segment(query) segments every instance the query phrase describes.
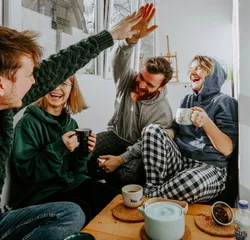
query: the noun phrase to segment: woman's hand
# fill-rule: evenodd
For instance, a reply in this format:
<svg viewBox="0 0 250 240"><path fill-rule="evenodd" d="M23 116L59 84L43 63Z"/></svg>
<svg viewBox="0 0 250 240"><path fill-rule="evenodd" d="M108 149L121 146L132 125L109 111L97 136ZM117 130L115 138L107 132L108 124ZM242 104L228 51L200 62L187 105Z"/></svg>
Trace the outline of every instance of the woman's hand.
<svg viewBox="0 0 250 240"><path fill-rule="evenodd" d="M70 131L66 133L62 136L62 139L67 148L68 148L70 152L72 152L76 149L75 148L79 146L79 143L76 135L74 134L77 132L71 131Z"/></svg>
<svg viewBox="0 0 250 240"><path fill-rule="evenodd" d="M94 147L95 149L96 141L96 134L95 133L91 133L89 137L88 138L88 148L89 152L93 151Z"/></svg>
<svg viewBox="0 0 250 240"><path fill-rule="evenodd" d="M190 109L194 111L193 112L191 115L191 120L193 124L197 127L201 127L207 123L210 119L207 114L202 108L198 107L193 107Z"/></svg>

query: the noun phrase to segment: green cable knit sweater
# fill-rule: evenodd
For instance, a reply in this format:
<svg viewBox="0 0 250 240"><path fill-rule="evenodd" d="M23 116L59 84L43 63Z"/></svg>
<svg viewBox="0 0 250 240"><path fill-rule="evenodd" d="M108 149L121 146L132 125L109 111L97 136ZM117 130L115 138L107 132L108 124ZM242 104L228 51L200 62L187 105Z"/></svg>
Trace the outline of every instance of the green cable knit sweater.
<svg viewBox="0 0 250 240"><path fill-rule="evenodd" d="M105 30L97 34L81 41L67 48L60 51L56 54L51 56L47 59L42 61L40 67L34 70L34 76L36 80L36 83L23 99L23 103L22 108L28 105L53 90L68 78L85 65L92 59L98 56L100 52L113 45L113 39L108 31ZM21 108L17 109L8 109L0 111L0 191L2 188L5 175L5 167L6 163L9 158L13 142L13 117Z"/></svg>

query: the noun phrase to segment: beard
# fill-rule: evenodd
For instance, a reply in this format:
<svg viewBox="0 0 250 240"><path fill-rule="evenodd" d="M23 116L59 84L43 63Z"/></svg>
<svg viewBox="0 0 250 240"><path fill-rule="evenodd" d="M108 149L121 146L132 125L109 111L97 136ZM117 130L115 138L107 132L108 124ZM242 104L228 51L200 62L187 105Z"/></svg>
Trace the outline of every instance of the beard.
<svg viewBox="0 0 250 240"><path fill-rule="evenodd" d="M143 90L145 89L140 89L140 92L144 92L144 94L142 95L138 93L137 88L139 88L139 84L135 79L133 83L132 82L131 91L131 97L133 101L138 102L145 100L149 100L157 96L158 97L160 93L158 89L157 89L153 92L149 92L147 89Z"/></svg>
<svg viewBox="0 0 250 240"><path fill-rule="evenodd" d="M12 92L8 94L8 98L7 96L6 98L3 102L7 107L8 108L18 108L22 106L22 99L18 96L18 92L16 86L17 85L13 85L11 91Z"/></svg>

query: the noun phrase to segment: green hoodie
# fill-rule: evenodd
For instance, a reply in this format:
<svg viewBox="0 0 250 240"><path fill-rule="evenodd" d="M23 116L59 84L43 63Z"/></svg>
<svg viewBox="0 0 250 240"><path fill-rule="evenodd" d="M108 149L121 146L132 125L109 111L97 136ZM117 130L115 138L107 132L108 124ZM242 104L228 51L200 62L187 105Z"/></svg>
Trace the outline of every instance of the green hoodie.
<svg viewBox="0 0 250 240"><path fill-rule="evenodd" d="M74 188L83 182L88 177L83 174L86 169L86 162L89 160L90 154L83 153L78 147L74 152L70 152L62 140L62 135L77 128L78 128L77 122L64 111L63 113L62 121L57 121L49 114L36 105L30 105L26 110L23 116L15 127L14 141L12 155L14 165L19 176L16 180L16 184L18 184L18 192L10 204L13 207L22 207L28 205L36 204L40 202L50 195Z"/></svg>

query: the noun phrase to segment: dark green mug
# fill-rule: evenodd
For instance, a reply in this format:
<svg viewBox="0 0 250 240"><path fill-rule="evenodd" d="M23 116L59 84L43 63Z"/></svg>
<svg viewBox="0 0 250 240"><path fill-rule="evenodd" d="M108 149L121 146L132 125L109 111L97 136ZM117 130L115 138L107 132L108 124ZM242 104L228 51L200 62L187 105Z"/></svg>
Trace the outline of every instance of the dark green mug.
<svg viewBox="0 0 250 240"><path fill-rule="evenodd" d="M94 236L90 235L92 234L86 233L76 233L74 234L73 234L65 238L64 240L95 240Z"/></svg>

